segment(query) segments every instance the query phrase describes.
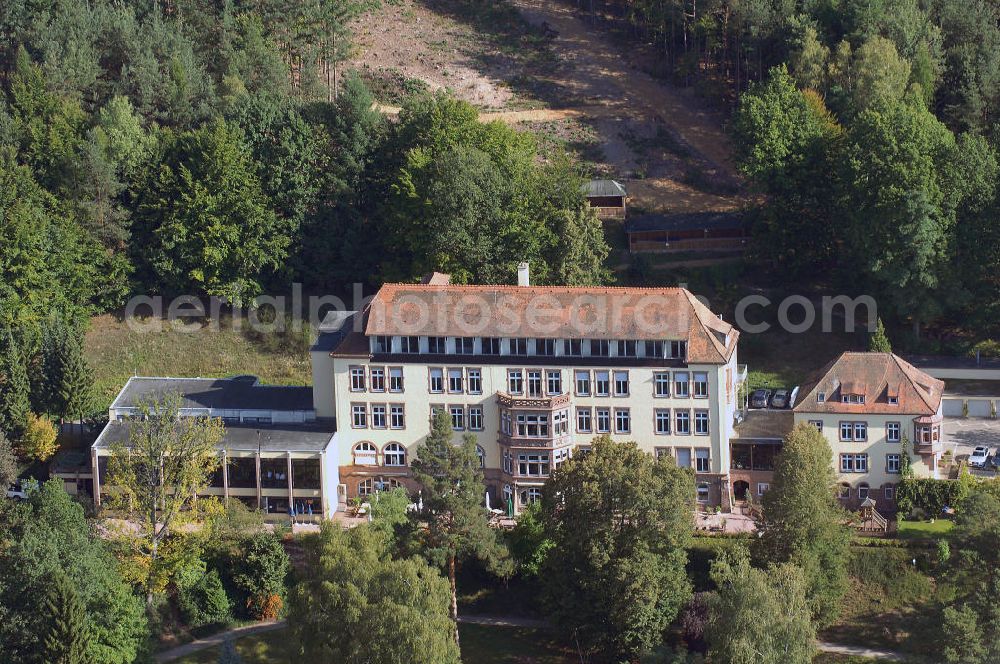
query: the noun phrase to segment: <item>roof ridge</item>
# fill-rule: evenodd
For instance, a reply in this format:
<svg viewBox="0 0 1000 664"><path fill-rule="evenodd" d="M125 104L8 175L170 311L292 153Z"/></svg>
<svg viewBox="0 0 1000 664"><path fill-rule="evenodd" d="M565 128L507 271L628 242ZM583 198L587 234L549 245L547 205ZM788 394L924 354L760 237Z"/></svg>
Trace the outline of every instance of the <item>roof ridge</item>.
<svg viewBox="0 0 1000 664"><path fill-rule="evenodd" d="M921 371L901 358L894 353L890 353L891 357L895 360L897 366L904 376L911 384L911 385L921 399L930 410L936 410L927 398L930 394L925 396L924 391L919 384L914 379L909 370Z"/></svg>
<svg viewBox="0 0 1000 664"><path fill-rule="evenodd" d="M414 288L423 290L438 289L442 290L453 289L502 290L529 290L542 289L568 291L648 291L652 292L663 291L673 291L691 292L686 288L679 286L646 287L624 286L576 286L554 285L537 285L521 286L514 284L498 284L494 285L486 284L433 284L398 282L387 282L382 285L379 291L385 288Z"/></svg>

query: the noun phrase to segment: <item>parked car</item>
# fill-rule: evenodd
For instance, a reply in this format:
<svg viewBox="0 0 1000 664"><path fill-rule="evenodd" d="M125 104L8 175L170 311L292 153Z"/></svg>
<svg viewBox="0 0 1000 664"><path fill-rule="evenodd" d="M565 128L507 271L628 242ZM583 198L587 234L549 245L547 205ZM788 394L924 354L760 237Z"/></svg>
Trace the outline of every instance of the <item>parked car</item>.
<svg viewBox="0 0 1000 664"><path fill-rule="evenodd" d="M21 500L27 499L27 495L23 487L19 484L13 484L6 492L6 497Z"/></svg>
<svg viewBox="0 0 1000 664"><path fill-rule="evenodd" d="M772 391L767 389L758 389L753 392L750 399L750 408L766 408L772 395Z"/></svg>
<svg viewBox="0 0 1000 664"><path fill-rule="evenodd" d="M771 407L782 409L788 407L789 397L789 391L785 389L777 389L771 399Z"/></svg>
<svg viewBox="0 0 1000 664"><path fill-rule="evenodd" d="M981 468L985 467L987 460L990 456L989 449L984 446L977 446L969 457L968 464L971 467Z"/></svg>

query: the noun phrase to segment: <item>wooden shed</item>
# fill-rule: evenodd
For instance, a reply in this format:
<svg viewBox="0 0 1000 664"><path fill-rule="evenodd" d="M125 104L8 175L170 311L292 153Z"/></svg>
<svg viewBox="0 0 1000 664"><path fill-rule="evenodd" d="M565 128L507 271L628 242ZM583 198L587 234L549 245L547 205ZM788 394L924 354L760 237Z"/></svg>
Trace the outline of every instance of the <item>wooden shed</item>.
<svg viewBox="0 0 1000 664"><path fill-rule="evenodd" d="M747 231L743 217L739 212L694 212L667 214L647 214L631 218L624 226L632 253L643 252L669 253L687 251L741 251L745 249L747 238Z"/></svg>
<svg viewBox="0 0 1000 664"><path fill-rule="evenodd" d="M585 196L590 206L596 209L598 217L602 219L624 219L626 215L626 205L627 193L625 187L615 180L605 179L603 180L592 180L584 185Z"/></svg>

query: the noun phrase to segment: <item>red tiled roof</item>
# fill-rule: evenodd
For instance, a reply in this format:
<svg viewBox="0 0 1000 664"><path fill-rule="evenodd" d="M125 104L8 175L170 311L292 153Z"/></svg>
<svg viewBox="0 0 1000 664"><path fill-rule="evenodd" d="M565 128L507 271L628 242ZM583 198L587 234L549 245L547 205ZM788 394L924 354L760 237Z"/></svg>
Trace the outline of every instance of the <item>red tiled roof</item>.
<svg viewBox="0 0 1000 664"><path fill-rule="evenodd" d="M892 414L933 415L939 410L945 382L931 377L892 353L846 352L817 372L800 387L794 410L801 413ZM842 403L841 394L865 394L865 404ZM825 392L825 402L818 402L816 397L819 392ZM897 397L898 404L889 404L889 395Z"/></svg>
<svg viewBox="0 0 1000 664"><path fill-rule="evenodd" d="M722 363L728 361L735 349L739 333L732 325L721 320L684 288L546 287L432 284L386 284L376 294L366 312L364 335L477 336L554 338L590 338L687 341L689 362ZM348 337L335 354L359 353L361 346Z"/></svg>

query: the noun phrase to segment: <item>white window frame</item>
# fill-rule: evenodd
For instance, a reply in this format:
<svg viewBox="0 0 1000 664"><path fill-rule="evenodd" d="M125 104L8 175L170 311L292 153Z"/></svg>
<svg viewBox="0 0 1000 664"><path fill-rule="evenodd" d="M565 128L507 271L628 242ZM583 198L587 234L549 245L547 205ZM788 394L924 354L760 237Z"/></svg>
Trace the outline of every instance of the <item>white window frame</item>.
<svg viewBox="0 0 1000 664"><path fill-rule="evenodd" d="M670 397L672 391L671 388L671 376L669 371L658 371L654 373L654 397L663 398Z"/></svg>
<svg viewBox="0 0 1000 664"><path fill-rule="evenodd" d="M710 435L710 418L708 410L694 410L694 431L695 435L705 436Z"/></svg>
<svg viewBox="0 0 1000 664"><path fill-rule="evenodd" d="M482 394L482 370L478 368L471 368L467 370L467 374L466 383L469 394Z"/></svg>
<svg viewBox="0 0 1000 664"><path fill-rule="evenodd" d="M598 433L610 433L612 424L612 416L610 408L602 407L595 409L595 431ZM602 426L602 419L606 421L606 425Z"/></svg>
<svg viewBox="0 0 1000 664"><path fill-rule="evenodd" d="M405 404L389 404L389 425L391 429L405 429Z"/></svg>
<svg viewBox="0 0 1000 664"><path fill-rule="evenodd" d="M654 435L670 435L672 429L671 424L671 420L672 414L670 409L654 409Z"/></svg>
<svg viewBox="0 0 1000 664"><path fill-rule="evenodd" d="M351 427L357 429L363 429L368 428L367 408L366 404L358 404L356 403L351 405Z"/></svg>
<svg viewBox="0 0 1000 664"><path fill-rule="evenodd" d="M375 429L384 429L388 427L387 405L383 404L371 404L371 427Z"/></svg>
<svg viewBox="0 0 1000 664"><path fill-rule="evenodd" d="M362 366L350 366L350 392L365 392L367 386L366 381L365 368Z"/></svg>
<svg viewBox="0 0 1000 664"><path fill-rule="evenodd" d="M631 433L631 416L629 408L615 408L614 417L614 426L616 434L627 434Z"/></svg>
<svg viewBox="0 0 1000 664"><path fill-rule="evenodd" d="M468 429L474 431L482 431L484 428L484 419L483 408L480 404L476 406L469 406L468 411Z"/></svg>
<svg viewBox="0 0 1000 664"><path fill-rule="evenodd" d="M391 467L401 467L406 465L406 450L404 446L396 442L389 442L383 449L383 465Z"/></svg>
<svg viewBox="0 0 1000 664"><path fill-rule="evenodd" d="M465 410L464 406L458 405L451 405L448 407L453 431L465 431Z"/></svg>
<svg viewBox="0 0 1000 664"><path fill-rule="evenodd" d="M439 394L444 392L445 380L445 372L443 368L439 367L428 367L428 389L430 393Z"/></svg>
<svg viewBox="0 0 1000 664"><path fill-rule="evenodd" d="M673 393L676 398L688 398L690 395L689 372L674 372L674 389Z"/></svg>
<svg viewBox="0 0 1000 664"><path fill-rule="evenodd" d="M361 441L354 445L352 452L354 465L373 466L377 465L378 455L378 448L372 443L368 441Z"/></svg>
<svg viewBox="0 0 1000 664"><path fill-rule="evenodd" d="M677 435L691 435L691 419L690 412L685 410L678 410L673 414L675 415L674 430Z"/></svg>
<svg viewBox="0 0 1000 664"><path fill-rule="evenodd" d="M692 397L699 399L707 399L709 396L709 374L706 372L694 372L692 375L693 388L692 389Z"/></svg>

